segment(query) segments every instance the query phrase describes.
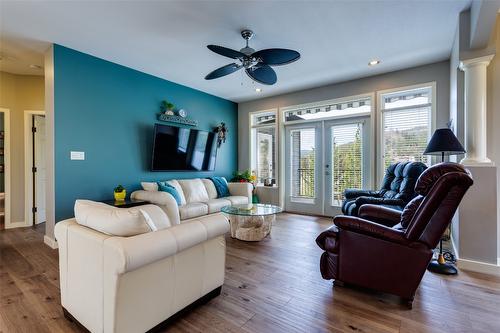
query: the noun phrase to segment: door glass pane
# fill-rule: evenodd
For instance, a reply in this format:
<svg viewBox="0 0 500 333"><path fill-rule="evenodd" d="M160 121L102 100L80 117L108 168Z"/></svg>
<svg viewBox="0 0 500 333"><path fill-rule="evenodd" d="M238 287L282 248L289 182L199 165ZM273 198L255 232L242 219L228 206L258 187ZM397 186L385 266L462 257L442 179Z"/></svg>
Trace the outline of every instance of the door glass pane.
<svg viewBox="0 0 500 333"><path fill-rule="evenodd" d="M316 151L315 128L308 128L306 129L293 130L290 132L291 136L291 190L291 196L294 197L315 198L315 167Z"/></svg>
<svg viewBox="0 0 500 333"><path fill-rule="evenodd" d="M354 123L356 124L336 125L331 127L332 167L331 179L332 189L332 195L331 202L332 206L340 206L342 202L345 188L362 188L362 163L363 159L362 148L362 123Z"/></svg>
<svg viewBox="0 0 500 333"><path fill-rule="evenodd" d="M254 129L256 134L256 161L257 181L259 184L264 183L265 179L275 179L275 127L263 127Z"/></svg>

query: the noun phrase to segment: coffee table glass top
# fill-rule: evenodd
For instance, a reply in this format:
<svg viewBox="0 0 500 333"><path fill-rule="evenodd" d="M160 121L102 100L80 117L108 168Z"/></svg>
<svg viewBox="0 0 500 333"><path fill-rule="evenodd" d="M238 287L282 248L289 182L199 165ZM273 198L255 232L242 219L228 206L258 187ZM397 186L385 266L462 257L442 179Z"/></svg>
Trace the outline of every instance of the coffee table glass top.
<svg viewBox="0 0 500 333"><path fill-rule="evenodd" d="M240 204L238 205L226 206L221 209L222 212L227 214L247 216L262 216L275 214L283 212L281 208L277 206L268 204Z"/></svg>

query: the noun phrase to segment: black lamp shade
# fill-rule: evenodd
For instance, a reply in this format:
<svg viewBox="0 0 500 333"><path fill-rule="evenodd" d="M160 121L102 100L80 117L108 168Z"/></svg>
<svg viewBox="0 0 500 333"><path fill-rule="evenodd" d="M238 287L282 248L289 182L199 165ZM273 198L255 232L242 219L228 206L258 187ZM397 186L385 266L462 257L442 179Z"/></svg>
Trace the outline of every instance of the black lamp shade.
<svg viewBox="0 0 500 333"><path fill-rule="evenodd" d="M425 150L423 154L426 155L454 155L461 154L466 152L462 145L452 131L448 128L442 128L435 131Z"/></svg>

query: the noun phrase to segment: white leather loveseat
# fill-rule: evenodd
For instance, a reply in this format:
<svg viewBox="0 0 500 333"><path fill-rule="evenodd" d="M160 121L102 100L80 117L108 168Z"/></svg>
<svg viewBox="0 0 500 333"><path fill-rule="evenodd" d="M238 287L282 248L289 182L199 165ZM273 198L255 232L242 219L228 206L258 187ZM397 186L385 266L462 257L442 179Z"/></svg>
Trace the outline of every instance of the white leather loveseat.
<svg viewBox="0 0 500 333"><path fill-rule="evenodd" d="M143 190L136 191L131 194L131 199L144 200L161 207L169 217L169 219L175 223L197 217L220 212L221 208L228 205L243 204L247 204L252 202L252 192L253 188L252 184L248 183L229 182L228 185L230 196L221 198L217 198L217 192L213 182L209 179L190 179L170 180L166 182L175 187L180 197L181 203L179 206L172 195L166 192L159 191L157 183L153 182L141 182Z"/></svg>
<svg viewBox="0 0 500 333"><path fill-rule="evenodd" d="M77 201L74 218L59 222L55 227L55 234L58 242L61 295L61 303L67 317L75 319L93 333L99 332L112 333L145 332L163 323L177 313L192 304L217 295L224 281L226 248L224 234L229 231L229 222L220 214L211 215L176 223L172 221L156 205L146 205L122 210L99 203L85 201L86 211L79 214ZM103 232L119 231L126 224L129 232L141 233L128 237L115 236ZM107 230L102 232L96 231L101 227ZM154 229L149 223L154 220Z"/></svg>

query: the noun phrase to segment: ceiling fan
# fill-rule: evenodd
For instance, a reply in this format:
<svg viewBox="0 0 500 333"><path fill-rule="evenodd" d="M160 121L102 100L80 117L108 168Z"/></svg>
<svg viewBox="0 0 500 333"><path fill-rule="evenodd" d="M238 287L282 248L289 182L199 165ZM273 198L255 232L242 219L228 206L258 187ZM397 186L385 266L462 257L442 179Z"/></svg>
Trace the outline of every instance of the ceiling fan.
<svg viewBox="0 0 500 333"><path fill-rule="evenodd" d="M226 57L239 60L239 63L232 63L221 67L204 76L206 80L210 80L222 77L230 74L242 68L244 68L247 75L254 80L260 83L268 85L274 85L277 81L277 77L275 72L270 66L286 65L300 59L300 53L293 50L278 48L267 49L256 51L247 44L254 35L253 31L249 30L242 30L241 35L246 41L246 46L239 51L216 45L207 45L207 48L216 53Z"/></svg>

